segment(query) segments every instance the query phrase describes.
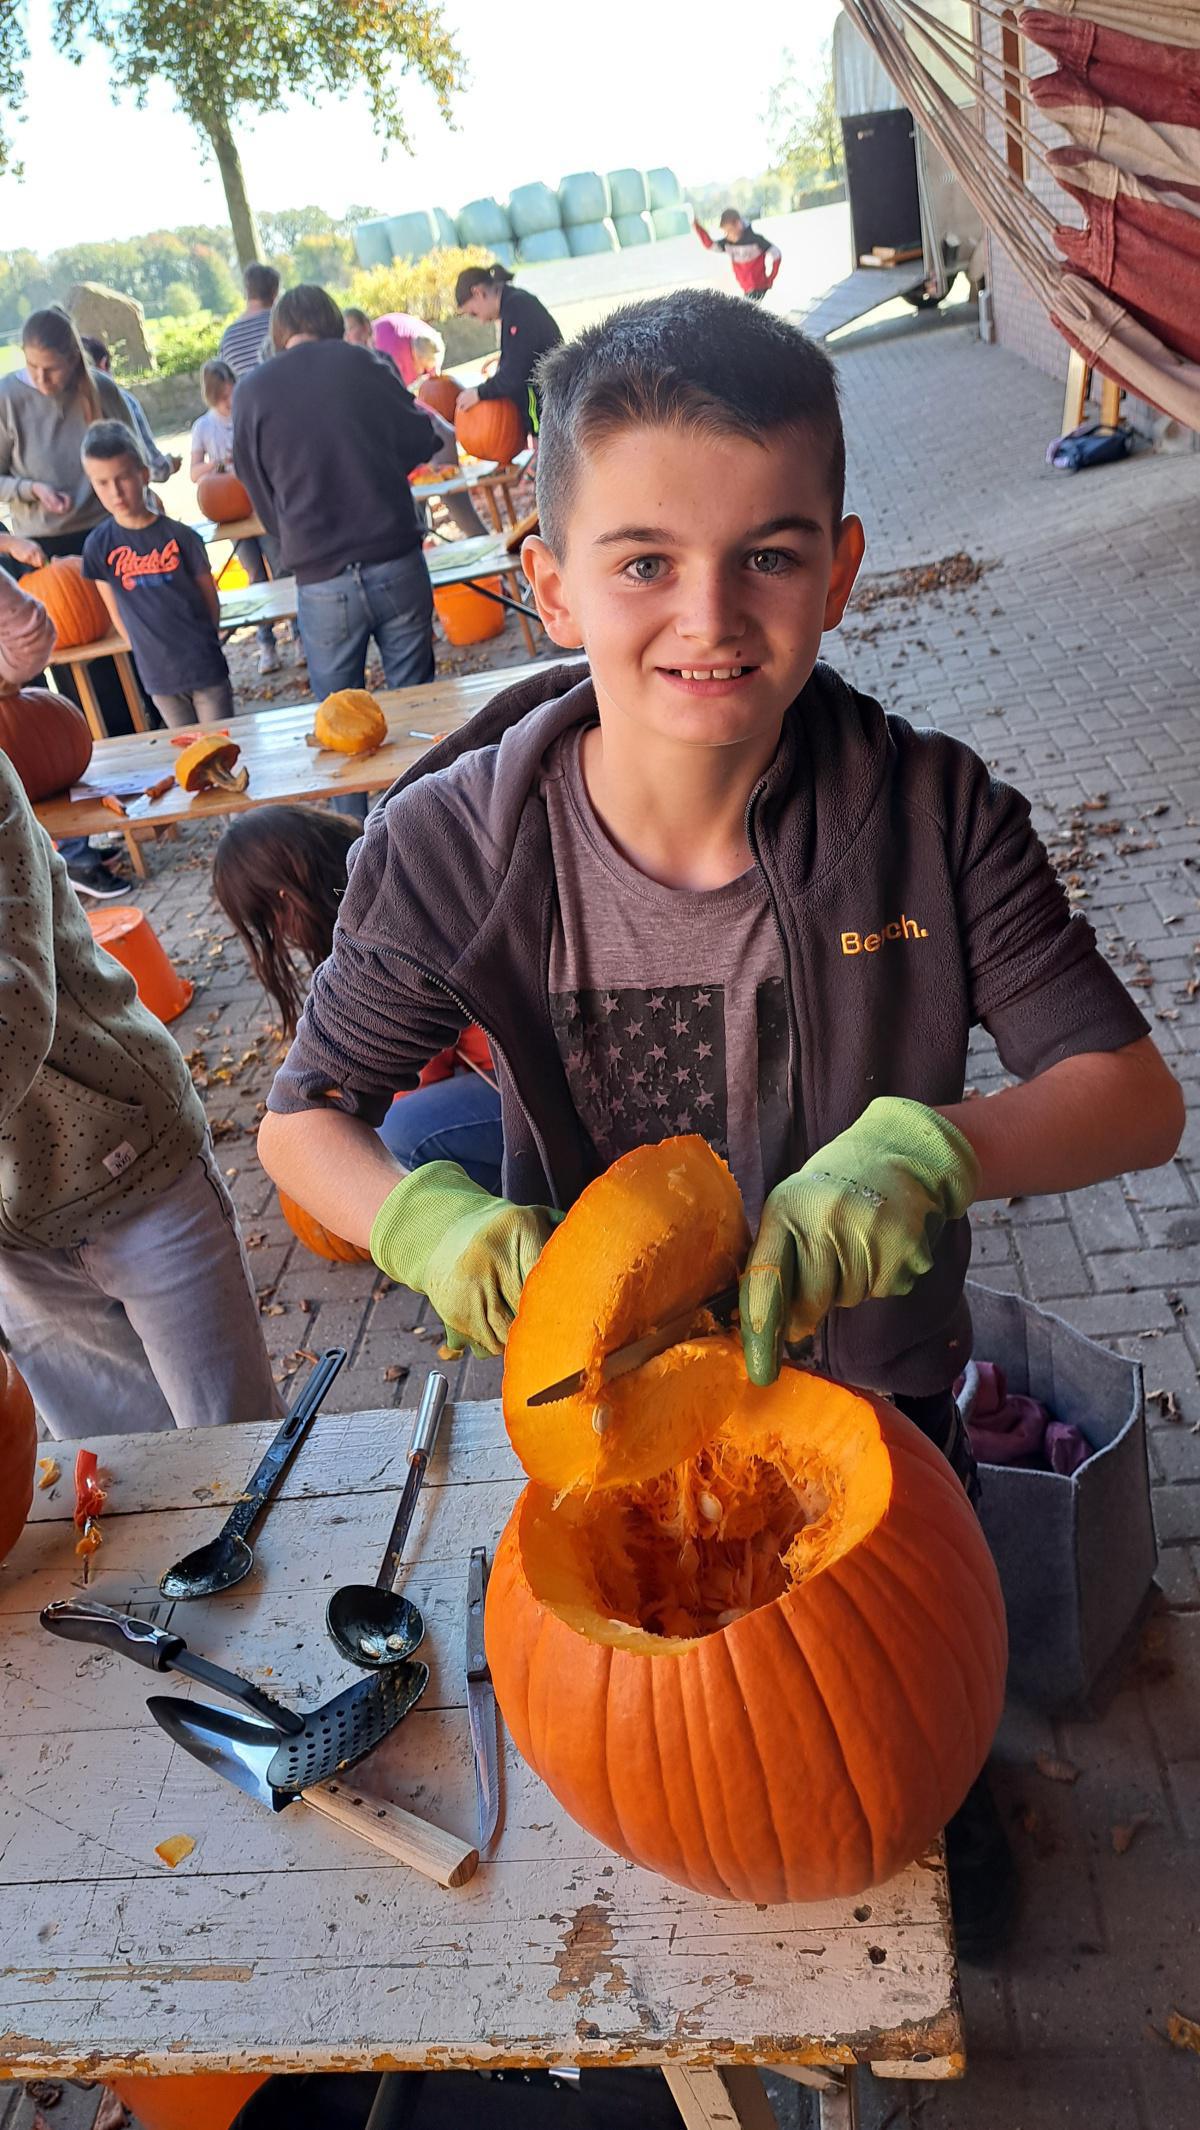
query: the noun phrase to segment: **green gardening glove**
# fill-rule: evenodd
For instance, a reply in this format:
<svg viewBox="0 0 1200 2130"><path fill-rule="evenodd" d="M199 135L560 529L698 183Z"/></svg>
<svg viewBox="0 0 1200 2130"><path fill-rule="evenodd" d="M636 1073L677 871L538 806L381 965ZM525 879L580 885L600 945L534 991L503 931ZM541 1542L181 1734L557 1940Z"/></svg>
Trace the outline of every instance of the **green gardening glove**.
<svg viewBox="0 0 1200 2130"><path fill-rule="evenodd" d="M483 1354L497 1354L505 1344L523 1284L560 1215L542 1206L521 1206L491 1195L454 1162L438 1160L417 1168L397 1183L377 1212L370 1235L371 1258L390 1278L428 1296L444 1322L447 1342Z"/></svg>
<svg viewBox="0 0 1200 2130"><path fill-rule="evenodd" d="M933 1263L933 1250L945 1222L962 1216L978 1191L980 1171L973 1149L960 1131L936 1111L907 1098L875 1098L854 1125L825 1146L767 1196L758 1233L740 1287L740 1316L747 1371L760 1387L773 1382L779 1371L783 1340L811 1334L834 1306L851 1307L867 1299L906 1295Z"/></svg>

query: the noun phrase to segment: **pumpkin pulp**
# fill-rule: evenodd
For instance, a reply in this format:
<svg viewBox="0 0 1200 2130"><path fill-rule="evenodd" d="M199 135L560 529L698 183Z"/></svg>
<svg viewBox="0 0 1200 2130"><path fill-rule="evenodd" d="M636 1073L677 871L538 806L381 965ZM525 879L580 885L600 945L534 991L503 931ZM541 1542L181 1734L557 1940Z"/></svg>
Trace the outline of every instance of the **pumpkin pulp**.
<svg viewBox="0 0 1200 2130"><path fill-rule="evenodd" d="M529 1584L547 1608L588 1639L646 1654L677 1652L687 1641L730 1627L838 1561L877 1526L891 1498L891 1464L873 1408L849 1391L795 1371L785 1371L771 1391L755 1390L741 1380L727 1418L694 1454L650 1478L556 1497L542 1486L530 1486L519 1510L521 1558ZM721 1337L675 1349L681 1365L705 1382L709 1399L734 1379L738 1342Z"/></svg>

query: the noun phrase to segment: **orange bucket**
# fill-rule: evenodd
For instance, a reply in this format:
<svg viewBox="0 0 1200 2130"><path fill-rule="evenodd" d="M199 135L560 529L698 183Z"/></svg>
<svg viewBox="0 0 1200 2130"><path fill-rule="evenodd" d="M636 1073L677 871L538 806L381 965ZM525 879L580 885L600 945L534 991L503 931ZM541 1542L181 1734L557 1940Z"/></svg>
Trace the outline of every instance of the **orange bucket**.
<svg viewBox="0 0 1200 2130"><path fill-rule="evenodd" d="M463 584L434 589L434 606L450 645L461 647L494 637L504 630L507 609L482 596L469 585ZM502 590L500 578L481 579L490 591L498 593Z"/></svg>
<svg viewBox="0 0 1200 2130"><path fill-rule="evenodd" d="M117 906L87 914L95 942L112 955L134 978L140 1001L161 1020L168 1023L184 1011L193 998L194 984L177 973L143 911L130 906Z"/></svg>
<svg viewBox="0 0 1200 2130"><path fill-rule="evenodd" d="M140 2074L108 2078L104 2082L127 2104L145 2130L226 2130L254 2091L264 2083L267 2074L200 2074L158 2075Z"/></svg>

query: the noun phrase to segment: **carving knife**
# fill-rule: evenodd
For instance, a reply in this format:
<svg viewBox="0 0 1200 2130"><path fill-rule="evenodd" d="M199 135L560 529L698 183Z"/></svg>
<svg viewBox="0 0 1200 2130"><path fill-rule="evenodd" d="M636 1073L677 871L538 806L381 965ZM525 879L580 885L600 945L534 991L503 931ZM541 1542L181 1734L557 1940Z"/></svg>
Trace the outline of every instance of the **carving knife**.
<svg viewBox="0 0 1200 2130"><path fill-rule="evenodd" d="M633 1371L687 1337L699 1313L706 1310L727 1326L738 1301L738 1286L734 1284L707 1298L701 1300L636 1340L607 1354L601 1367L601 1380L606 1382ZM531 1394L526 1403L532 1407L553 1403L577 1393L584 1388L588 1371L581 1369Z"/></svg>
<svg viewBox="0 0 1200 2130"><path fill-rule="evenodd" d="M485 1548L473 1548L469 1564L466 1651L467 1700L476 1782L479 1854L485 1854L496 1832L500 1806L496 1703L484 1642L484 1604L487 1576L487 1558Z"/></svg>

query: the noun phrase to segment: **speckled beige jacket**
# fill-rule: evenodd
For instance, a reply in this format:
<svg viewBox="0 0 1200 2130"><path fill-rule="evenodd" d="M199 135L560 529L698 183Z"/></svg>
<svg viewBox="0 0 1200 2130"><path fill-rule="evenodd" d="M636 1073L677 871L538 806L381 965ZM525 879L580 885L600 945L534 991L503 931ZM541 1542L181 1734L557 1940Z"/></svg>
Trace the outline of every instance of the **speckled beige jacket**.
<svg viewBox="0 0 1200 2130"><path fill-rule="evenodd" d="M8 758L0 753L0 1248L75 1248L106 1226L146 1204L178 1178L203 1141L205 1116L180 1050L165 1028L139 1003L131 977L96 944L61 859L35 817Z"/></svg>

